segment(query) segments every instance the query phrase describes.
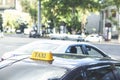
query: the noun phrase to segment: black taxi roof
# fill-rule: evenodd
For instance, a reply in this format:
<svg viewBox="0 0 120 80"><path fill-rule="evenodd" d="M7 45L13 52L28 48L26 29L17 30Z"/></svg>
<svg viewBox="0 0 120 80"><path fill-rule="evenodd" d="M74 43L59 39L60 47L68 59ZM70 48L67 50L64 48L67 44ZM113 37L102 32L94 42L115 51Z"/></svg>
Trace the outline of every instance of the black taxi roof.
<svg viewBox="0 0 120 80"><path fill-rule="evenodd" d="M59 67L69 68L69 69L79 66L89 65L101 63L101 64L104 63L117 63L117 61L109 58L105 58L93 57L94 56L90 57L82 55L73 55L69 54L69 55L64 54L60 55L59 53L59 55L55 54L53 57L53 59L54 59L50 65L56 66ZM39 65L40 64L47 63L45 61L33 60L28 57L28 55L23 55L21 56L16 56L9 59L1 62L0 67L0 69L5 68L3 67L11 66L11 64L18 63L21 61L25 62L26 63L30 63L28 64L33 63L35 63ZM48 62L47 64L49 64Z"/></svg>
<svg viewBox="0 0 120 80"><path fill-rule="evenodd" d="M52 63L46 62L47 61L37 60L31 59L29 55L29 58L28 55L23 55L19 56L16 56L8 59L1 62L0 63L0 79L5 80L35 80L55 80L57 79L53 79L56 78L58 79L56 80L60 80L57 78L62 78L62 76L67 75L68 73L73 71L79 68L82 68L84 70L85 68L90 67L89 70L103 67L107 67L115 63L119 63L118 62L109 58L100 58L94 57L80 56L79 57L75 55L76 56L72 55L60 55L62 56L53 55L53 59ZM97 67L92 68L91 66L96 66L100 65L101 66ZM55 77L58 76L60 77ZM66 80L68 80L67 78ZM83 68L84 66L84 69ZM18 78L19 77L21 78Z"/></svg>
<svg viewBox="0 0 120 80"><path fill-rule="evenodd" d="M73 68L79 66L91 65L96 64L112 63L116 63L119 62L110 58L101 58L92 56L90 57L91 56L77 55L70 55L72 54L68 55L64 54L66 55L58 56L59 57L54 56L54 60L52 64L55 65L56 65L64 67Z"/></svg>

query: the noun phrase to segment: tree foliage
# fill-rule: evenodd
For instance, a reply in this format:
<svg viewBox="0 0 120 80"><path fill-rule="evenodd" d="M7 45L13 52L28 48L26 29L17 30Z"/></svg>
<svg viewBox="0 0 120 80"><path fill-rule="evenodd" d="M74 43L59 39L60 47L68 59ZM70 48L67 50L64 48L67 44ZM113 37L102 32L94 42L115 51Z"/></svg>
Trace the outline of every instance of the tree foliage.
<svg viewBox="0 0 120 80"><path fill-rule="evenodd" d="M33 23L36 23L37 19L37 5L38 7L37 2L36 0L21 0L21 3L23 11L26 12L30 13L31 17L32 17Z"/></svg>
<svg viewBox="0 0 120 80"><path fill-rule="evenodd" d="M3 27L12 29L16 29L20 27L18 26L23 23L26 24L27 24L31 22L31 18L29 14L28 13L24 13L16 10L10 10L12 9L8 10L5 10L2 16L3 16Z"/></svg>
<svg viewBox="0 0 120 80"><path fill-rule="evenodd" d="M69 26L75 29L80 29L81 25L81 23L83 24L87 23L86 19L84 20L83 20L83 16L88 16L89 13L92 12L99 11L101 7L100 0L41 0L42 9L41 13L42 11L42 22L44 23L48 21L54 22L53 23L53 27L57 27L58 25L58 28L61 22L65 22L67 25L68 26ZM23 11L25 11L30 13L34 21L38 20L37 19L37 4L38 0L21 0L21 3L23 7ZM85 18L87 17L84 17Z"/></svg>
<svg viewBox="0 0 120 80"><path fill-rule="evenodd" d="M69 25L70 26L74 28L74 29L78 28L76 29L80 29L81 23L81 22L83 23L87 23L82 21L85 21L83 20L82 19L84 15L88 16L88 13L91 12L98 11L100 9L100 5L99 0L46 0L43 5L45 9L43 9L47 11L46 12L45 16L47 16L48 20L50 19L51 21L51 19L56 23L57 20L57 23L61 21L63 21Z"/></svg>

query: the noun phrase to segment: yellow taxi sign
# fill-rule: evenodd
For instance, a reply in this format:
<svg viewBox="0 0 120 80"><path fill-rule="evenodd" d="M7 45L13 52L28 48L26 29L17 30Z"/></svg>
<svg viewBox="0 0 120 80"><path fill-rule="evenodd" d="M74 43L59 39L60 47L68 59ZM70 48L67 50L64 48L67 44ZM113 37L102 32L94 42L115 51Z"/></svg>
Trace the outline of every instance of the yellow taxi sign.
<svg viewBox="0 0 120 80"><path fill-rule="evenodd" d="M38 60L49 61L53 61L53 56L51 52L46 52L38 51L34 51L33 53L32 51L32 56L30 58L34 60Z"/></svg>

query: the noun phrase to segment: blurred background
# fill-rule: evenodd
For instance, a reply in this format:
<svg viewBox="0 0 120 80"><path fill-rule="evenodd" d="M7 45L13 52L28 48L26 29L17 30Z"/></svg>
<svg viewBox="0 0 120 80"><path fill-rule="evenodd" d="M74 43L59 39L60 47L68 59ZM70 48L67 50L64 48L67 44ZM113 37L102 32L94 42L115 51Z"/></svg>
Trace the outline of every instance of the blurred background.
<svg viewBox="0 0 120 80"><path fill-rule="evenodd" d="M120 5L120 0L75 0L50 0L0 0L0 14L1 12L0 19L0 26L1 36L3 36L3 32L5 34L10 34L14 33L21 34L27 34L31 36L30 34L34 33L33 32L38 36L41 37L39 36L45 37L50 35L47 34L72 34L76 35L87 36L91 34L97 34L103 37L105 41L110 41L111 39L115 39L119 40L120 30Z"/></svg>

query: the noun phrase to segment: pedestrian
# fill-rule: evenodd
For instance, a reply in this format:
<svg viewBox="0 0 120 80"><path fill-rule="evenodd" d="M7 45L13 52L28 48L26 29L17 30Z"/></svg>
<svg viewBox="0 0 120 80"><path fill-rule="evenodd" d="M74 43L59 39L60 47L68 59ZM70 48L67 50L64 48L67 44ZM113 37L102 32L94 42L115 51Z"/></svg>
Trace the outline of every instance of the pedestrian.
<svg viewBox="0 0 120 80"><path fill-rule="evenodd" d="M4 37L3 32L3 25L2 27L3 21L2 14L0 14L0 37Z"/></svg>

